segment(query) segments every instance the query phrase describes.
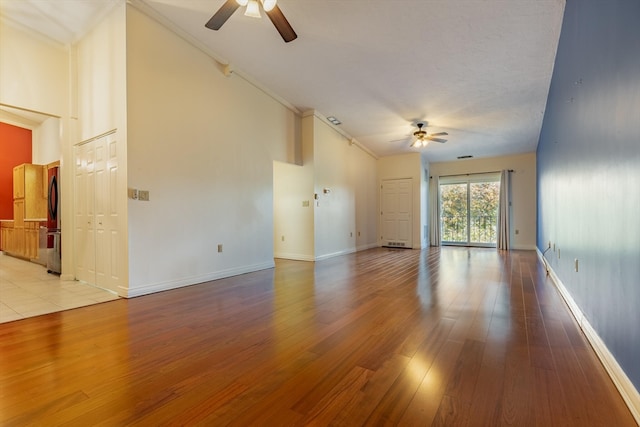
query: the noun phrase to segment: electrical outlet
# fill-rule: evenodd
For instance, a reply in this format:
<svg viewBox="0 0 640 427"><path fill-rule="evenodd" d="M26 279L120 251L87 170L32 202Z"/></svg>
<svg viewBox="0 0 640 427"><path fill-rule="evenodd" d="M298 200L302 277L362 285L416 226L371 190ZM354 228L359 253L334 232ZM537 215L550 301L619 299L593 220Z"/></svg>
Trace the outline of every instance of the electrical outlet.
<svg viewBox="0 0 640 427"><path fill-rule="evenodd" d="M149 201L149 191L147 190L139 190L138 197L139 200L142 201Z"/></svg>
<svg viewBox="0 0 640 427"><path fill-rule="evenodd" d="M306 201L302 201L302 207L309 207L310 205L310 204L309 200L304 200Z"/></svg>
<svg viewBox="0 0 640 427"><path fill-rule="evenodd" d="M519 235L519 229L516 229L515 231L515 235Z"/></svg>
<svg viewBox="0 0 640 427"><path fill-rule="evenodd" d="M281 241L284 242L285 241L285 237L283 234L281 237Z"/></svg>
<svg viewBox="0 0 640 427"><path fill-rule="evenodd" d="M218 253L222 253L223 251L223 246L222 244L218 244L217 247L217 249Z"/></svg>
<svg viewBox="0 0 640 427"><path fill-rule="evenodd" d="M353 232L350 232L350 237L353 237Z"/></svg>

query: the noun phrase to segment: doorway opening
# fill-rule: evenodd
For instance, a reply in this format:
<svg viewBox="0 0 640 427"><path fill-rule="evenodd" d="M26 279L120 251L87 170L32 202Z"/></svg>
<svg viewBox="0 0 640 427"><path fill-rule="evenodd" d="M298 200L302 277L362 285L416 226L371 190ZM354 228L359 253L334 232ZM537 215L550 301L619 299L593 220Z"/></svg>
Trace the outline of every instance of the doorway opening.
<svg viewBox="0 0 640 427"><path fill-rule="evenodd" d="M497 239L497 227L500 187L500 175L488 174L451 177L447 177L440 180L440 214L441 240L443 245L477 246L484 247L496 247Z"/></svg>

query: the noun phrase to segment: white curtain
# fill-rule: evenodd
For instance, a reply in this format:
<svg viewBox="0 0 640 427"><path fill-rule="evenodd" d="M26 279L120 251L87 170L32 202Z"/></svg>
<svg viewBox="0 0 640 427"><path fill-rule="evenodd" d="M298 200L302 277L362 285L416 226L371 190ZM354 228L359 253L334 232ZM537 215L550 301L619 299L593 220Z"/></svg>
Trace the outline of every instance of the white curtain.
<svg viewBox="0 0 640 427"><path fill-rule="evenodd" d="M429 223L430 246L441 246L440 225L440 198L439 177L432 177L430 181L429 198L430 198Z"/></svg>
<svg viewBox="0 0 640 427"><path fill-rule="evenodd" d="M502 170L501 174L498 217L497 232L498 249L507 250L510 248L510 232L509 209L511 203L510 198L510 172L507 170Z"/></svg>

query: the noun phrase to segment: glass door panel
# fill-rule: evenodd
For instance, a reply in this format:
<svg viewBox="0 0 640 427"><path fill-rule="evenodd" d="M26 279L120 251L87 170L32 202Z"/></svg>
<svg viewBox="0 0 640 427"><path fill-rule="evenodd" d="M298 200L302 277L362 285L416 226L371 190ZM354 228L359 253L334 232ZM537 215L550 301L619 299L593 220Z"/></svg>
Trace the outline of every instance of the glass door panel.
<svg viewBox="0 0 640 427"><path fill-rule="evenodd" d="M441 237L443 242L456 243L464 243L468 242L468 206L467 183L458 183L456 184L441 184L440 188L441 196Z"/></svg>
<svg viewBox="0 0 640 427"><path fill-rule="evenodd" d="M497 241L497 220L499 201L499 182L471 182L469 185L470 199L470 235L469 244L488 244L495 245Z"/></svg>
<svg viewBox="0 0 640 427"><path fill-rule="evenodd" d="M481 180L477 179L467 179L463 182L445 183L440 184L440 199L441 233L442 243L447 244L475 246L495 246L497 241L497 218L499 203L499 196L500 182L495 180Z"/></svg>

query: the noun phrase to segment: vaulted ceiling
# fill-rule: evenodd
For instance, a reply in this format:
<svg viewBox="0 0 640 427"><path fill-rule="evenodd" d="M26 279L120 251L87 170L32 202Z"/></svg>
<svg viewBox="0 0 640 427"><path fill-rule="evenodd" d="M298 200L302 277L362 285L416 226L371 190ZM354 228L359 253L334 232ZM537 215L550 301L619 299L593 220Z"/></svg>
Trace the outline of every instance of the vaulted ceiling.
<svg viewBox="0 0 640 427"><path fill-rule="evenodd" d="M286 44L263 12L262 20L245 16L239 8L217 32L203 26L226 0L129 0L133 4L199 45L219 60L301 111L314 109L324 116L334 116L342 122L337 127L379 156L420 151L431 161L455 160L459 156L485 157L535 151L545 109L565 4L563 0L278 0L278 5L299 36L296 40ZM122 0L1 0L0 5L2 23L30 29L63 44L75 42ZM427 133L448 132L445 145L434 142L421 149L409 147L417 121L427 122Z"/></svg>

